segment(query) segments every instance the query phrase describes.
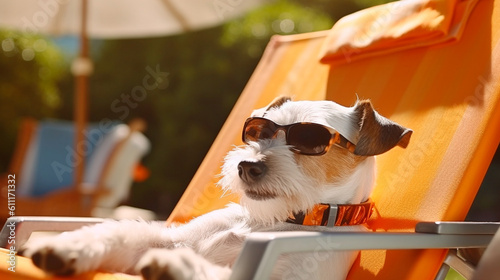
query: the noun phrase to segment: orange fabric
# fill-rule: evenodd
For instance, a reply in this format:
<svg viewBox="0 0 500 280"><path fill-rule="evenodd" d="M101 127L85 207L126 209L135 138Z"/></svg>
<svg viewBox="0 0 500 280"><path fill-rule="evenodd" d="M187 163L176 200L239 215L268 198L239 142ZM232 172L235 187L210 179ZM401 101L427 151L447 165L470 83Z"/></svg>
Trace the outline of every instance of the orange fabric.
<svg viewBox="0 0 500 280"><path fill-rule="evenodd" d="M453 44L425 46L420 44L407 46L381 54L360 54L359 58L331 68L328 92L332 93L331 98L348 104L351 100L338 92L357 92L361 98L370 97L381 113L415 130L410 146L405 150L394 150L378 158L379 177L372 197L378 210L378 218L371 221L370 225L374 231L411 231L418 220L463 220L479 186L500 138L498 120L500 58L499 31L498 26L491 25L500 17L498 1L495 6L493 1L479 1L463 29L462 37ZM433 250L415 251L362 251L357 263L353 266L349 279L387 279L397 275L399 279L432 279L445 255L445 251ZM356 76L356 82L349 81L351 76ZM405 263L405 265L391 265L391 263Z"/></svg>
<svg viewBox="0 0 500 280"><path fill-rule="evenodd" d="M398 1L384 5L377 6L346 16L337 22L327 37L320 56L323 63L342 63L346 61L353 61L363 58L395 52L410 48L433 45L440 43L458 40L465 26L467 19L477 0L460 1L456 0L427 0L423 1Z"/></svg>
<svg viewBox="0 0 500 280"><path fill-rule="evenodd" d="M373 29L385 18L394 25L385 32L369 32L364 45L356 45L355 51L344 55L341 43L352 41L341 37L358 33L349 31L369 22L372 11L382 11L390 6L383 6L360 12L355 16L361 23L344 19L338 22L347 30L345 34L338 27L322 32L273 38L248 84L181 200L167 222L184 222L212 210L224 207L229 201L237 201L237 197L223 194L216 184L222 160L233 144L240 145L242 125L253 109L263 107L276 97L284 94L293 96L298 100L307 99L311 100L330 99L347 106L354 104L356 98L370 98L378 111L383 115L415 131L408 149L396 148L378 157L378 177L372 199L376 208L368 226L374 231L412 231L416 222L424 220L462 220L466 215L500 139L500 1L485 0L477 1L423 1L421 5L414 1L405 2L412 8L406 12L412 20L400 17L393 20L377 12L377 18L372 18ZM433 279L447 250L378 250L361 252L352 268L348 279ZM1 269L0 278L10 272ZM326 64L319 63L319 57L323 57Z"/></svg>
<svg viewBox="0 0 500 280"><path fill-rule="evenodd" d="M224 207L229 201L237 201L236 197L222 197L215 183L223 157L234 144L240 144L241 127L252 110L264 106L277 96L285 94L293 96L298 100L330 99L347 106L354 104L356 98L370 98L379 113L415 131L408 149L396 148L378 157L378 177L372 199L377 209L368 224L373 231L412 231L417 221L450 220L463 220L471 204L500 139L499 81L500 73L500 1L422 1L421 6L415 1L409 1L411 9L404 13L411 15L411 20L400 18L390 21L394 28L386 28L388 33L372 32L365 46L359 46L346 57L341 48L352 41L337 25L329 31L273 38L260 63L198 172L169 220L182 222L211 210ZM433 279L446 254L446 250L405 250L401 251L362 251L352 269L348 279ZM362 23L345 19L338 22L346 29L355 29L371 20L373 24L380 21L381 13L378 18L373 17L373 10L382 11L389 6L381 6L359 12L354 18L360 18ZM326 64L318 63L320 56Z"/></svg>

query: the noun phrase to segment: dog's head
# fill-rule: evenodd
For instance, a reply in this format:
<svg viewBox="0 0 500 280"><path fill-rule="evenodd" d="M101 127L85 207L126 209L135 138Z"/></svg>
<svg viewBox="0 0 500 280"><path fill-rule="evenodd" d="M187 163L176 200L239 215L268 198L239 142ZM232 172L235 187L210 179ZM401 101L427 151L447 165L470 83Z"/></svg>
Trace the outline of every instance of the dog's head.
<svg viewBox="0 0 500 280"><path fill-rule="evenodd" d="M285 219L290 213L309 209L318 203L359 203L369 198L374 183L375 169L374 156L385 152L396 146L406 147L413 132L379 115L368 100L358 101L354 107L345 107L330 101L292 101L287 97L280 97L264 108L256 110L246 122L243 131L243 140L246 144L229 152L224 162L220 184L225 188L241 195L241 204L249 210L252 216L263 222L270 223Z"/></svg>

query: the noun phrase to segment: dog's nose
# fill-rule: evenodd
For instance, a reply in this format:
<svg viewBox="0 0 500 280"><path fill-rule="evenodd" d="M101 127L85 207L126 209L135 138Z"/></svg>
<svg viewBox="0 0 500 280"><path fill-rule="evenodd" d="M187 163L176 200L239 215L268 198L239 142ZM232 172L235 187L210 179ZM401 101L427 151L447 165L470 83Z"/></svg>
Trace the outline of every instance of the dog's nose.
<svg viewBox="0 0 500 280"><path fill-rule="evenodd" d="M244 182L248 183L252 183L257 181L263 177L266 173L268 168L267 167L264 162L260 161L255 162L243 161L238 164L238 172L239 176Z"/></svg>

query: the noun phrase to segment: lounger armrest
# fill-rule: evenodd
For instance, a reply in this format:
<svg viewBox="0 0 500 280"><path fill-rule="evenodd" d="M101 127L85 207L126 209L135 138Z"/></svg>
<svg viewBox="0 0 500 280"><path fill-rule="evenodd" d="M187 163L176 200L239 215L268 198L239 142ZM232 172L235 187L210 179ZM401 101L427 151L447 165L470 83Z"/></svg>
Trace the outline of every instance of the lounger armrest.
<svg viewBox="0 0 500 280"><path fill-rule="evenodd" d="M493 235L497 232L500 227L500 222L447 222L421 222L417 224L415 228L415 232L422 233L445 234L468 234L466 235L475 234L482 234Z"/></svg>
<svg viewBox="0 0 500 280"><path fill-rule="evenodd" d="M442 249L487 247L496 231L491 223L474 223L469 226L475 229L465 229L472 233L454 232L461 227L467 227L467 223L455 224L438 224L437 228L434 222L434 226L422 225L423 231L427 227L437 229L441 234L434 234L418 232L412 233L347 232L266 232L252 233L246 240L243 248L233 267L231 279L268 279L276 261L281 254L300 252L313 252L337 250L371 250L426 249ZM498 230L499 225L495 225Z"/></svg>
<svg viewBox="0 0 500 280"><path fill-rule="evenodd" d="M7 220L0 233L0 247L6 248L15 242L15 248L20 248L29 238L32 233L38 231L51 231L58 232L74 230L85 226L103 222L105 219L95 218L69 217L45 217L23 216L11 217Z"/></svg>

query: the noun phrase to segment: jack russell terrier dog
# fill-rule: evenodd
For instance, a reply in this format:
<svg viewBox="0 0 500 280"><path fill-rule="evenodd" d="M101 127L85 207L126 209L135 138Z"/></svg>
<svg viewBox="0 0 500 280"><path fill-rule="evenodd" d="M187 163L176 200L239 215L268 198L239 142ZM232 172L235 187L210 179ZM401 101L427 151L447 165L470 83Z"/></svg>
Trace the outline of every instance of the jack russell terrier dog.
<svg viewBox="0 0 500 280"><path fill-rule="evenodd" d="M140 273L147 280L180 279L228 279L231 274L231 268L241 250L246 237L253 232L280 231L362 231L364 222L368 219L372 208L369 198L374 184L375 174L375 157L397 146L406 147L413 132L378 114L369 100L359 101L352 107L345 107L330 101L292 101L287 97L280 97L264 108L256 110L244 124L242 137L245 145L235 148L227 154L222 169L222 177L219 183L224 190L235 192L241 196L240 204L230 204L226 208L205 214L183 225L166 227L162 222L153 223L142 221L110 221L54 236L32 240L25 247L22 254L31 258L34 264L50 274L59 275L71 275L93 270L100 270L129 273ZM278 259L272 274L272 279L344 279L357 255L356 251L317 252L315 270L304 273L303 263L310 253L285 254ZM328 215L331 204L344 209L335 216Z"/></svg>

